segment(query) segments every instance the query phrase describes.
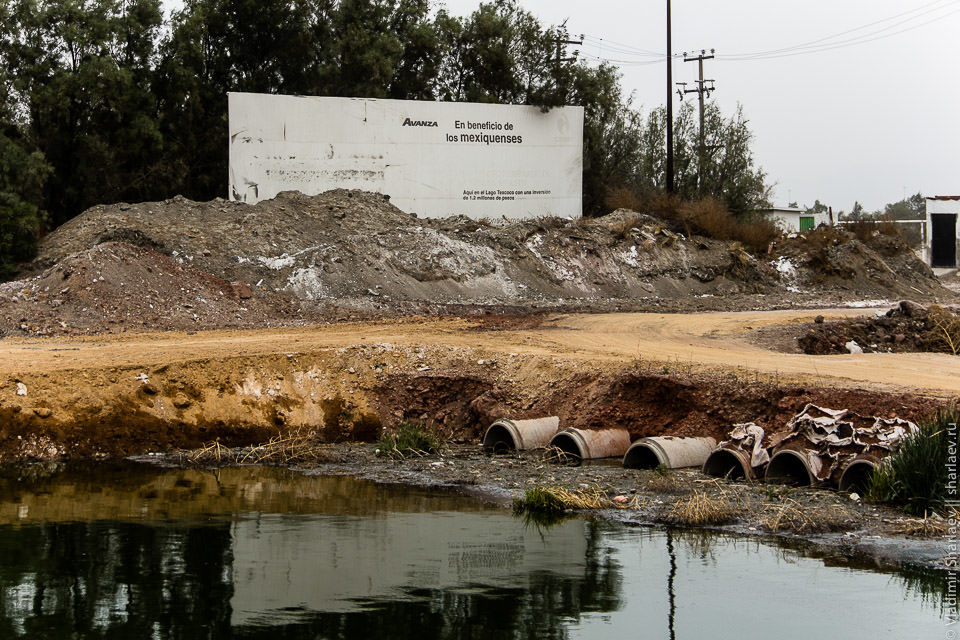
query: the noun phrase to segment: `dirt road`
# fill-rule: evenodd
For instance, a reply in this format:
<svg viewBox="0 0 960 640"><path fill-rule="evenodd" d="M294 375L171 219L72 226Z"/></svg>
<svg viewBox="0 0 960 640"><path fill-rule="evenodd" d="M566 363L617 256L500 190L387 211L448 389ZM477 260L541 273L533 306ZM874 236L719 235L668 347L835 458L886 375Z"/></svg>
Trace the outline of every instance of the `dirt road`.
<svg viewBox="0 0 960 640"><path fill-rule="evenodd" d="M430 346L475 349L477 353L549 356L600 363L627 363L633 361L661 361L688 366L739 370L773 375L784 381L814 382L834 386L923 391L940 396L960 395L960 358L937 354L868 354L828 356L777 353L751 344L747 337L751 330L773 325L811 321L815 315L850 317L871 312L856 310L836 310L685 314L628 314L562 315L549 318L536 329L481 331L473 321L457 319L341 324L300 328L248 331L223 331L105 336L75 340L64 339L0 340L0 376L11 377L67 370L112 367L153 367L165 364L240 356L251 357L362 345Z"/></svg>

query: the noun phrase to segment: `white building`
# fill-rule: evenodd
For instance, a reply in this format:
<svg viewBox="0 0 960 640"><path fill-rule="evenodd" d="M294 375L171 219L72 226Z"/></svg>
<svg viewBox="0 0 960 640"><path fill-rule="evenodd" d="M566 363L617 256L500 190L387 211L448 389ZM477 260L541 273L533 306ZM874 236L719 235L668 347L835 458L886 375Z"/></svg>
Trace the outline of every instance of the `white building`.
<svg viewBox="0 0 960 640"><path fill-rule="evenodd" d="M935 196L926 198L926 213L927 241L925 248L931 267L940 268L954 268L958 266L957 260L960 228L957 223L960 212L960 196Z"/></svg>
<svg viewBox="0 0 960 640"><path fill-rule="evenodd" d="M821 224L832 224L828 213L807 213L804 209L788 207L771 207L773 208L759 210L756 212L775 221L778 226L786 233L806 231L814 229Z"/></svg>

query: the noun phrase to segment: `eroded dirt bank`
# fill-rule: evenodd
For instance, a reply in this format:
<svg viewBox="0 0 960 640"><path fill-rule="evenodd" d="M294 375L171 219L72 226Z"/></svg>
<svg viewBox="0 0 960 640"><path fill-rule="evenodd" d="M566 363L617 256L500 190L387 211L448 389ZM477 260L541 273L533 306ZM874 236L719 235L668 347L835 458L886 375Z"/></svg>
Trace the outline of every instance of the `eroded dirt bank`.
<svg viewBox="0 0 960 640"><path fill-rule="evenodd" d="M941 369L937 377L905 376L937 354L895 354L880 368L865 355L841 357L800 356L788 367L782 356L755 348L738 337L744 326L791 318L782 314L703 315L698 329L690 322L697 316L561 316L538 328L493 329L461 320L358 324L269 331L142 335L81 340L0 341L0 452L5 460L124 454L194 447L218 439L228 446L262 442L279 433L316 430L325 441L376 440L382 429L408 419L434 424L445 438L474 441L495 418L559 415L563 426L603 428L623 425L634 437L665 434L723 436L734 422L754 421L773 433L808 402L875 415L914 419L947 401L958 378ZM849 382L860 367L875 372L877 383ZM763 352L773 356L772 367L764 369ZM927 380L944 382L940 387L922 384Z"/></svg>

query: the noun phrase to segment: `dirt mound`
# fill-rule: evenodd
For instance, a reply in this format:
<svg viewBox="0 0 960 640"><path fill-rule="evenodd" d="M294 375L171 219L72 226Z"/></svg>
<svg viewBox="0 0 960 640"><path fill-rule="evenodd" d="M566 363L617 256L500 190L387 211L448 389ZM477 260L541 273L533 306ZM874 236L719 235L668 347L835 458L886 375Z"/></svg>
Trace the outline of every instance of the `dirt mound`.
<svg viewBox="0 0 960 640"><path fill-rule="evenodd" d="M369 314L420 314L473 312L479 308L522 313L535 309L576 310L679 310L765 308L795 304L836 304L844 300L912 295L949 296L925 265L893 246L867 246L855 240L801 238L785 243L781 255L752 256L736 244L678 234L660 219L624 210L596 219L474 220L461 216L444 219L419 219L394 207L387 196L359 191L334 190L312 197L290 192L252 206L228 201L193 202L180 197L161 202L93 207L43 239L39 256L23 270L26 277L62 268L76 254L95 260L104 255L90 249L116 240L139 248L144 270L162 254L168 259L155 267L164 273L182 268L194 278L245 283L265 301L269 291L298 300L306 315L336 309ZM162 328L253 325L255 314L228 309L222 315L212 307L194 304L183 314L182 301L174 297L165 309L140 316L133 310L95 306L124 326ZM23 298L15 309L0 301L2 316L27 318L15 324L43 324L44 306L28 312ZM291 308L279 302L264 303L260 326L289 322ZM100 290L97 299L123 299L130 290L121 273L113 291ZM180 315L187 324L150 324L154 319ZM93 319L86 327L97 330Z"/></svg>
<svg viewBox="0 0 960 640"><path fill-rule="evenodd" d="M106 242L70 256L32 278L0 284L0 337L7 331L27 332L36 335L93 333L126 329L171 329L178 330L257 327L295 323L300 320L299 303L281 295L251 288L241 283L231 283L154 251L118 242Z"/></svg>
<svg viewBox="0 0 960 640"><path fill-rule="evenodd" d="M935 305L928 308L912 301L904 301L898 306L883 314L870 318L817 323L805 327L805 333L797 338L798 345L804 353L815 355L846 353L859 349L869 353L908 352L938 352L955 354L954 348L960 349L960 318L952 311Z"/></svg>
<svg viewBox="0 0 960 640"><path fill-rule="evenodd" d="M777 243L776 250L778 257L776 265L788 286L800 290L824 290L837 289L852 292L859 298L914 298L918 295L950 297L950 292L944 289L928 266L919 259L902 238L878 233L864 242L851 233L837 227L822 227L803 234L794 234Z"/></svg>
<svg viewBox="0 0 960 640"><path fill-rule="evenodd" d="M313 197L290 192L252 206L220 200L202 203L176 198L164 202L94 207L58 229L43 241L39 257L28 268L28 272L49 267L69 255L113 238L165 252L175 259L230 280L239 280L310 301L332 300L341 305L368 309L393 302L422 301L441 304L536 305L588 304L612 298L625 300L704 294L725 294L777 285L777 273L723 242L685 238L670 231L655 219L623 211L599 219L571 220L551 218L509 223L504 220L472 220L462 216L445 219L419 219L394 207L384 195L355 191L335 190Z"/></svg>

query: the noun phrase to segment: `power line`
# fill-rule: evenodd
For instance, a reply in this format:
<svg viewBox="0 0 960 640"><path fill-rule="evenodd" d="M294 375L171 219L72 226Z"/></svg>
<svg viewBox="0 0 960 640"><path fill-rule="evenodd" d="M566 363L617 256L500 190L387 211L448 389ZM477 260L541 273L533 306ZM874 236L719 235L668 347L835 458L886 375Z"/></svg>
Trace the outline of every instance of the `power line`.
<svg viewBox="0 0 960 640"><path fill-rule="evenodd" d="M585 41L595 41L612 50L618 50L623 53L629 53L639 55L643 55L660 58L664 58L664 53L658 52L611 40L601 37L589 35L583 35Z"/></svg>
<svg viewBox="0 0 960 640"><path fill-rule="evenodd" d="M863 44L890 37L928 25L960 12L960 9L955 9L926 20L892 32L890 30L913 21L921 17L949 8L960 0L949 0L948 4L916 13L930 4L916 10L893 16L815 40L779 49L746 53L718 56L718 59L733 61L764 59L769 59L814 53ZM901 17L907 13L915 13L910 17L869 32L844 40L834 41L837 37L865 29ZM945 0L938 0L935 4L940 4Z"/></svg>
<svg viewBox="0 0 960 640"><path fill-rule="evenodd" d="M960 12L960 7L900 29L895 28L911 23L925 16L951 9L959 0L935 0L919 7L819 38L782 48L751 52L717 55L717 60L732 61L750 61L819 53L836 49L860 45L895 36L937 22ZM598 54L581 54L586 57L619 65L644 66L662 63L667 57L661 53L596 36L583 35L584 42L601 49ZM836 40L842 36L866 30L881 24L886 25L847 39ZM616 56L602 56L604 48Z"/></svg>
<svg viewBox="0 0 960 640"><path fill-rule="evenodd" d="M658 60L641 61L624 59L615 59L581 52L580 57L589 58L597 61L615 63L613 64L632 66L638 66L661 65L665 59L665 56Z"/></svg>

